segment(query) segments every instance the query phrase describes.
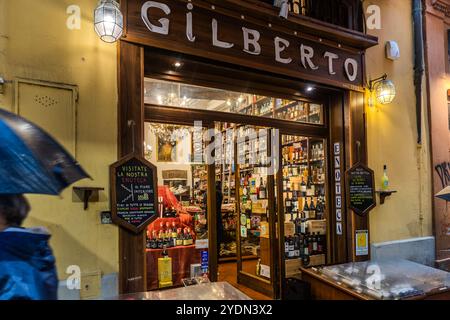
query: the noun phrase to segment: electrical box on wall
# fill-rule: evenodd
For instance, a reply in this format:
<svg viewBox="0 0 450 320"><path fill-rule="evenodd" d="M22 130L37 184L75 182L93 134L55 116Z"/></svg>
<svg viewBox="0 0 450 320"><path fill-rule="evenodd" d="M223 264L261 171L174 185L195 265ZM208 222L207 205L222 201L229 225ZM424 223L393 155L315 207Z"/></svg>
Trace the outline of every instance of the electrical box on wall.
<svg viewBox="0 0 450 320"><path fill-rule="evenodd" d="M398 43L395 41L387 41L386 46L386 58L394 61L399 59L400 57L400 51Z"/></svg>
<svg viewBox="0 0 450 320"><path fill-rule="evenodd" d="M95 299L101 296L101 272L99 271L95 271L97 272L87 273L82 275L81 278L81 284L80 297L82 300L91 299Z"/></svg>

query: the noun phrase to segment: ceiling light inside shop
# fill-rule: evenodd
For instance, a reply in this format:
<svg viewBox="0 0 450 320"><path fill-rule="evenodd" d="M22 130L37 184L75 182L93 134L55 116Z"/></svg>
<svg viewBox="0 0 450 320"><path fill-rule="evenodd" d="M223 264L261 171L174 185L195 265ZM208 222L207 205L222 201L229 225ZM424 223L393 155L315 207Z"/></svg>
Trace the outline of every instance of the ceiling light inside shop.
<svg viewBox="0 0 450 320"><path fill-rule="evenodd" d="M182 63L178 61L174 63L174 67L179 68L182 66Z"/></svg>
<svg viewBox="0 0 450 320"><path fill-rule="evenodd" d="M310 86L309 85L306 89L307 92L312 92L314 89L314 87Z"/></svg>

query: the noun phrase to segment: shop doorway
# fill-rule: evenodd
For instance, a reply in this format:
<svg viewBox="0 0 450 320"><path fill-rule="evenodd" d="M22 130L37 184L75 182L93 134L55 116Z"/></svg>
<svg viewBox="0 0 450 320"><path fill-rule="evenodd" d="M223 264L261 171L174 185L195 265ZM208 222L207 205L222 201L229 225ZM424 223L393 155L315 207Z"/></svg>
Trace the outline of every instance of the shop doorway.
<svg viewBox="0 0 450 320"><path fill-rule="evenodd" d="M147 286L149 290L160 288L158 262L160 251L152 251L158 238L183 238L192 238L181 249L175 246L168 250L172 260L172 277L167 286L183 285L182 280L207 273L212 281L228 281L256 299L280 297L285 276L295 276L296 266L305 261L310 264L324 264L328 261L327 238L318 231L306 233L319 225L327 229L328 196L326 180L327 170L327 150L326 109L324 103L309 100L277 98L147 78L145 84L146 112L151 120L145 126L146 136L145 149L147 158L157 166L161 194L165 194L160 211L161 218L175 218L186 214L190 221L179 233L181 220L165 222L156 221L148 229L149 247L147 251ZM157 255L149 258L149 251Z"/></svg>

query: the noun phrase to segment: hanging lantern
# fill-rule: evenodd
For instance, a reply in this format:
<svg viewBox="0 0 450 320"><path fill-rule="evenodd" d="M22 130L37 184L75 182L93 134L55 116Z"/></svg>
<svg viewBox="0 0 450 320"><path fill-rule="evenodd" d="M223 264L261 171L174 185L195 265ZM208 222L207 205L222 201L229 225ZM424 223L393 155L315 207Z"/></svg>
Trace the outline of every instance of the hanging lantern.
<svg viewBox="0 0 450 320"><path fill-rule="evenodd" d="M120 10L119 4L113 0L101 0L97 8L95 9L94 16L95 31L103 41L109 43L113 43L120 39L122 35L124 26L123 19L123 15Z"/></svg>
<svg viewBox="0 0 450 320"><path fill-rule="evenodd" d="M391 104L394 99L396 95L396 90L395 86L392 81L388 80L384 80L382 81L376 85L375 89L375 93L377 100L380 104Z"/></svg>
<svg viewBox="0 0 450 320"><path fill-rule="evenodd" d="M386 74L381 77L370 81L369 84L370 97L369 98L369 106L374 106L374 99L373 94L375 97L377 102L384 105L392 103L396 95L396 90L395 86L391 80L387 80L387 76Z"/></svg>

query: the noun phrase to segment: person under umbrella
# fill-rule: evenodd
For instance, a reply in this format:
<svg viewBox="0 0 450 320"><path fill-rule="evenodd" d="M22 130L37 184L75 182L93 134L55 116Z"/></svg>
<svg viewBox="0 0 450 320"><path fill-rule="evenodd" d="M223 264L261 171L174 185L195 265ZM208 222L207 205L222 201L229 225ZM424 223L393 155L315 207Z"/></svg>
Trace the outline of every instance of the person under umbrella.
<svg viewBox="0 0 450 320"><path fill-rule="evenodd" d="M66 188L75 182L90 177L68 152L64 148L42 129L27 120L9 112L0 109L0 300L56 300L58 283L55 258L49 245L50 234L43 228L25 229L22 225L30 210L30 206L23 194L35 194L58 195Z"/></svg>
<svg viewBox="0 0 450 320"><path fill-rule="evenodd" d="M48 243L50 236L44 228L26 229L21 227L30 210L30 206L24 195L0 195L0 300L56 300L58 283L55 261L52 251Z"/></svg>

